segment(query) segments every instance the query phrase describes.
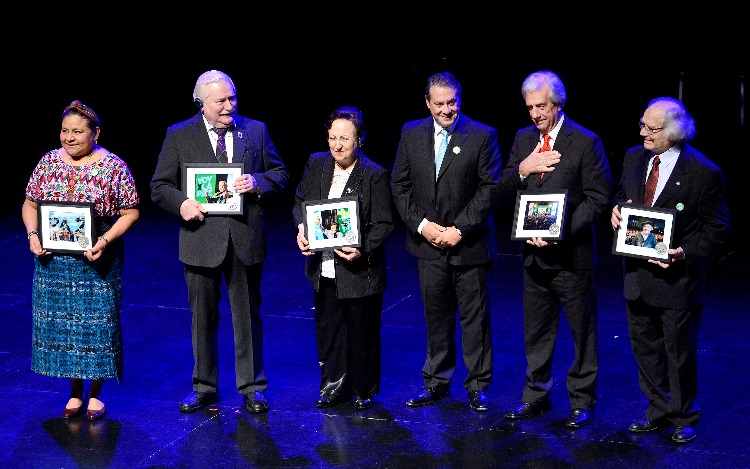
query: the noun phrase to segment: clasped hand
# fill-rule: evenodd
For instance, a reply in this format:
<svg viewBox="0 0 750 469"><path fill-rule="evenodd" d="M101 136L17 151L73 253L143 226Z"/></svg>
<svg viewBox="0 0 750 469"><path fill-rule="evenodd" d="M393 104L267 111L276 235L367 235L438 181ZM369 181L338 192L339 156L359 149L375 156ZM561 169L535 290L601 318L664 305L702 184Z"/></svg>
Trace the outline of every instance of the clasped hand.
<svg viewBox="0 0 750 469"><path fill-rule="evenodd" d="M461 237L454 226L450 227L445 227L433 222L428 222L423 228L421 233L424 238L434 246L438 248L444 248L456 246L461 241Z"/></svg>

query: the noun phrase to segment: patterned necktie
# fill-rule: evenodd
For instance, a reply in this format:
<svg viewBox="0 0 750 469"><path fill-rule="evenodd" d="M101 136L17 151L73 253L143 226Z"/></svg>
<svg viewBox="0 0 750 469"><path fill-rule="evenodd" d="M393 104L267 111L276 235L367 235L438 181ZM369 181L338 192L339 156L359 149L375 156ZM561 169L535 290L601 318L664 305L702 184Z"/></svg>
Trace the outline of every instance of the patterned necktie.
<svg viewBox="0 0 750 469"><path fill-rule="evenodd" d="M540 152L550 151L551 149L550 143L550 138L551 138L549 134L545 134L543 138L544 138L544 142L542 148L541 146ZM540 173L540 181L544 176L544 172Z"/></svg>
<svg viewBox="0 0 750 469"><path fill-rule="evenodd" d="M435 161L436 181L440 170L445 153L447 149L448 139L448 132L445 128L440 131L442 138L438 150L435 156Z"/></svg>
<svg viewBox="0 0 750 469"><path fill-rule="evenodd" d="M656 188L658 182L659 176L659 170L660 158L657 154L654 159L652 168L647 179L645 186L644 201L644 205L648 206L652 206Z"/></svg>
<svg viewBox="0 0 750 469"><path fill-rule="evenodd" d="M212 130L217 133L218 137L215 153L216 158L219 163L228 163L228 158L225 139L225 135L229 128L213 128Z"/></svg>

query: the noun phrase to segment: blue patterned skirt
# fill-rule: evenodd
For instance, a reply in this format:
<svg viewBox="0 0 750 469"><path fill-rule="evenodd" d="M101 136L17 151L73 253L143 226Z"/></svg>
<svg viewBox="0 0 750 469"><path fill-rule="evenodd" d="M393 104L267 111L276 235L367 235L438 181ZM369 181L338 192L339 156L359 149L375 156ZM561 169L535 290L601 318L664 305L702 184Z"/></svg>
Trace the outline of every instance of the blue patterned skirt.
<svg viewBox="0 0 750 469"><path fill-rule="evenodd" d="M32 353L32 371L47 376L86 379L121 378L123 369L122 334L120 316L122 296L122 258L118 253L119 249L111 249L95 262L88 262L83 255L65 255L55 254L41 258L36 257L32 293L33 310Z"/></svg>

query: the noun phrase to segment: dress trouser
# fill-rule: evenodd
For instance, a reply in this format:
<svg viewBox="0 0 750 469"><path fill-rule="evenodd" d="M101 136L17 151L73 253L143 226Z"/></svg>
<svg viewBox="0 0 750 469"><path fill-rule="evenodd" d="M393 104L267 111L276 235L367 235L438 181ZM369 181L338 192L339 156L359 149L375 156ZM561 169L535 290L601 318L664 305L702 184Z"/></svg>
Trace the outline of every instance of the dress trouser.
<svg viewBox="0 0 750 469"><path fill-rule="evenodd" d="M247 394L257 391L263 392L267 387L267 379L262 355L263 341L263 326L260 313L261 297L261 281L263 264L244 265L236 255L230 243L225 260L217 268L210 268L185 265L184 272L192 315L192 341L195 364L193 372L193 390L200 392L218 392L218 341L220 289L223 275L226 282L232 317L234 340L236 385L240 394Z"/></svg>
<svg viewBox="0 0 750 469"><path fill-rule="evenodd" d="M380 332L383 297L382 293L359 298L337 299L335 280L321 276L319 290L314 293L316 342L321 375L320 394L366 398L376 395L380 390L381 368L381 339Z"/></svg>
<svg viewBox="0 0 750 469"><path fill-rule="evenodd" d="M560 306L564 309L574 344L574 359L567 373L567 387L571 408L594 409L598 400L595 391L598 373L597 316L593 270L578 270L542 269L535 263L523 268L524 276L524 340L527 363L526 375L522 401L532 403L548 398L554 382L552 375L553 355L557 337L561 311Z"/></svg>
<svg viewBox="0 0 750 469"><path fill-rule="evenodd" d="M701 412L695 403L697 392L697 338L702 316L702 305L689 309L666 309L651 307L640 299L626 301L628 327L631 344L638 369L639 385L649 404L644 417L654 420L665 418L674 425L685 426L693 426L699 421Z"/></svg>
<svg viewBox="0 0 750 469"><path fill-rule="evenodd" d="M447 390L454 373L456 365L456 342L455 338L456 318L456 309L458 308L462 339L463 359L468 371L464 386L468 391L484 390L488 388L492 379L492 346L490 326L491 311L488 290L488 280L491 264L485 264L462 266L450 265L448 255L442 255L438 260L418 260L418 268L427 332L427 355L422 371L424 386L441 390Z"/></svg>

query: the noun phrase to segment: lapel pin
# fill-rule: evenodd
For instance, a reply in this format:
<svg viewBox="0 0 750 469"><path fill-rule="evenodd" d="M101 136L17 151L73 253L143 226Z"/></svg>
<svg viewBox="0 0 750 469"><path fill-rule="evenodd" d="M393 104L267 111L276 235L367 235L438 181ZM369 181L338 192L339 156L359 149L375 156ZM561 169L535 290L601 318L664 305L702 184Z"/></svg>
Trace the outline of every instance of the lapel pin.
<svg viewBox="0 0 750 469"><path fill-rule="evenodd" d="M237 133L237 137L238 139L242 139L243 137L243 135L241 131L238 131Z"/></svg>
<svg viewBox="0 0 750 469"><path fill-rule="evenodd" d="M454 146L453 149L453 153L457 155L461 152L461 148L458 146Z"/></svg>
<svg viewBox="0 0 750 469"><path fill-rule="evenodd" d="M676 206L676 210L681 211L685 208L684 207L683 203L678 203Z"/></svg>

